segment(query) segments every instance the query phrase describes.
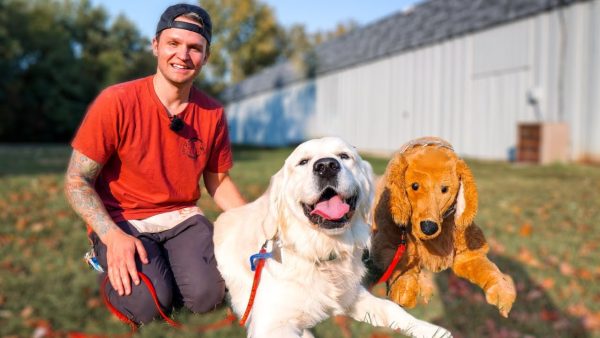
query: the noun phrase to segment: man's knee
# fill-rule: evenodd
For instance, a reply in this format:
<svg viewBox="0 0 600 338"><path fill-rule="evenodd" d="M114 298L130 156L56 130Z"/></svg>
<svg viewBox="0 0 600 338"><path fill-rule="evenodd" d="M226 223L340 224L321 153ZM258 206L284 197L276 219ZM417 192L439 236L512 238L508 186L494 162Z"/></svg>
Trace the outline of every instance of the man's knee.
<svg viewBox="0 0 600 338"><path fill-rule="evenodd" d="M215 309L223 301L225 293L225 285L221 278L220 280L210 283L198 283L193 287L188 287L185 295L183 295L185 306L194 313L204 313Z"/></svg>

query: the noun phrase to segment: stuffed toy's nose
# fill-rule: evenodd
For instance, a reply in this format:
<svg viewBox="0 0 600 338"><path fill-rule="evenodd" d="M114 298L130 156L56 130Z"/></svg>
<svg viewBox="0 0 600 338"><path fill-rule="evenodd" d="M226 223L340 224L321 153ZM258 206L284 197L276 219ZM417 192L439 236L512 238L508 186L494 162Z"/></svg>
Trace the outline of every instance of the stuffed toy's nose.
<svg viewBox="0 0 600 338"><path fill-rule="evenodd" d="M420 222L420 227L422 232L427 235L431 235L435 234L438 230L438 224L432 221L424 221Z"/></svg>

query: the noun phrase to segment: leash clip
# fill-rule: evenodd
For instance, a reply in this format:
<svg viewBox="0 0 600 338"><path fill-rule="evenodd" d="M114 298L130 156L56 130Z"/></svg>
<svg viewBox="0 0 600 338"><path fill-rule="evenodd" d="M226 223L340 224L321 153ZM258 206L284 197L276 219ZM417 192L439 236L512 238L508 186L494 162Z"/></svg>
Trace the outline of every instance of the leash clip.
<svg viewBox="0 0 600 338"><path fill-rule="evenodd" d="M400 245L406 245L407 243L407 238L406 240L407 234L407 226L401 226L401 238Z"/></svg>
<svg viewBox="0 0 600 338"><path fill-rule="evenodd" d="M269 241L268 239L262 246L259 252L250 256L249 260L250 260L251 271L255 271L256 270L256 266L255 262L262 259L271 258L273 257L273 251L267 252L267 248Z"/></svg>
<svg viewBox="0 0 600 338"><path fill-rule="evenodd" d="M84 256L84 260L90 267L98 272L104 272L103 268L101 267L95 254L93 249L92 249L87 252L86 252Z"/></svg>

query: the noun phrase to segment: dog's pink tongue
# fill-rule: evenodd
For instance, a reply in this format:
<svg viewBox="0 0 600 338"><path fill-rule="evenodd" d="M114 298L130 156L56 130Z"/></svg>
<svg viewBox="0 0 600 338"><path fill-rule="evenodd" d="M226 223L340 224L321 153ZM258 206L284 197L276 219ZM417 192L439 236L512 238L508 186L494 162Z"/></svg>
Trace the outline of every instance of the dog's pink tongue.
<svg viewBox="0 0 600 338"><path fill-rule="evenodd" d="M311 215L316 214L328 220L336 220L341 218L350 210L350 206L344 202L343 203L342 199L337 195L328 200L317 203L313 211L311 211Z"/></svg>

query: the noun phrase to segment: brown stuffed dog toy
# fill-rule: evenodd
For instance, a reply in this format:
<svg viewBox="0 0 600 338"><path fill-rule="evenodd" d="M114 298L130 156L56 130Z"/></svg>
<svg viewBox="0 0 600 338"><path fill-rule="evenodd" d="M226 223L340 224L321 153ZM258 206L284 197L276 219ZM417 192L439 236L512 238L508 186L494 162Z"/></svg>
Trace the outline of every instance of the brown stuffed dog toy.
<svg viewBox="0 0 600 338"><path fill-rule="evenodd" d="M405 145L390 161L384 175L378 183L373 212L374 235L372 241L371 260L377 270L383 271L388 268L403 235L406 241L406 251L396 266L388 282L388 297L403 307L414 308L419 294L427 304L432 290L431 284L423 283L422 269L438 272L450 268L459 276L467 279L484 290L487 302L498 307L501 314L506 318L517 295L511 277L504 274L486 257L489 248L481 229L473 223L478 205L476 186L470 170L464 161L457 156L449 143L439 138L426 137L414 140Z"/></svg>

